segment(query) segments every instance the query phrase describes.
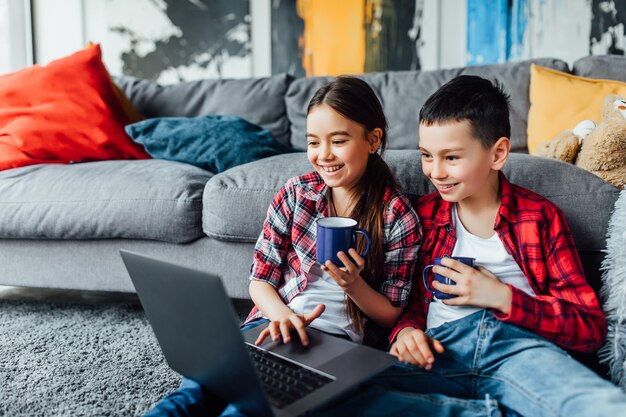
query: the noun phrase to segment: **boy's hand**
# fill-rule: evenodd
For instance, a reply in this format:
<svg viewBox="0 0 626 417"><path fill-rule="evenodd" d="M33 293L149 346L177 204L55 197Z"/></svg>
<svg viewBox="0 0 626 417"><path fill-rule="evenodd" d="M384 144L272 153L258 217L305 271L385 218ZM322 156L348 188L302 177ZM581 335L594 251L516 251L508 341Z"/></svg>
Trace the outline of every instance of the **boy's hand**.
<svg viewBox="0 0 626 417"><path fill-rule="evenodd" d="M360 275L365 265L365 261L363 257L361 257L355 249L349 249L350 258L344 252L338 252L337 257L343 262L344 267L340 268L331 261L329 259L321 268L331 276L341 288L344 291L349 294L357 285L365 282ZM354 262L350 259L351 256Z"/></svg>
<svg viewBox="0 0 626 417"><path fill-rule="evenodd" d="M439 341L428 336L421 330L408 327L400 331L395 341L390 350L391 354L397 357L399 361L412 364L430 371L434 362L433 348L438 353L443 353L444 349L442 344Z"/></svg>
<svg viewBox="0 0 626 417"><path fill-rule="evenodd" d="M309 341L305 328L307 326L324 312L325 308L325 304L319 304L311 313L299 315L293 312L290 314L277 320L270 321L269 325L259 335L254 344L258 346L270 335L273 341L278 341L281 335L284 343L289 343L291 339L290 333L292 329L295 329L299 336L303 345L308 345Z"/></svg>
<svg viewBox="0 0 626 417"><path fill-rule="evenodd" d="M477 307L490 308L498 310L507 315L510 311L512 294L510 288L505 284L498 280L496 276L482 266L478 266L473 268L458 261L450 258L444 258L441 262L441 266L434 266L433 272L446 277L454 281L457 285L446 285L435 280L431 283L434 288L445 293L456 295L458 297L442 300L443 303L452 306L469 305Z"/></svg>

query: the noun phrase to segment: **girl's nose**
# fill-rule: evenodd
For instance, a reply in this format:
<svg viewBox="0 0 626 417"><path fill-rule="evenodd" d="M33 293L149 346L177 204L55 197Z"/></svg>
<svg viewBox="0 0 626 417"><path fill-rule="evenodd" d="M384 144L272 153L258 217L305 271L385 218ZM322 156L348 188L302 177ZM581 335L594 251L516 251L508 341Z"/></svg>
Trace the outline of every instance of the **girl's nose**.
<svg viewBox="0 0 626 417"><path fill-rule="evenodd" d="M320 146L318 158L322 160L327 160L332 159L332 153L331 146L323 143Z"/></svg>

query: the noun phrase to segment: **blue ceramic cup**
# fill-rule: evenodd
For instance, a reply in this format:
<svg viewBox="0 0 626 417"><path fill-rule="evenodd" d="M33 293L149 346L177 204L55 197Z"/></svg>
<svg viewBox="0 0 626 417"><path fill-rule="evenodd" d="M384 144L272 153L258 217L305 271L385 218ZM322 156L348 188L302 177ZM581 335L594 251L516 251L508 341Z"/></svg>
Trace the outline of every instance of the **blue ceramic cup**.
<svg viewBox="0 0 626 417"><path fill-rule="evenodd" d="M341 251L348 255L348 249L356 247L356 235L361 234L366 240L366 247L361 256L366 256L370 247L370 237L366 231L357 228L357 221L353 219L344 217L328 217L317 220L316 255L316 259L318 263L323 265L326 261L330 260L339 267L344 266L337 256L337 253Z"/></svg>
<svg viewBox="0 0 626 417"><path fill-rule="evenodd" d="M441 299L448 299L456 297L456 295L445 293L438 290L434 289L430 286L428 276L430 271L433 267L437 265L441 266L441 260L447 257L456 260L465 264L473 268L475 264L475 258L467 257L461 257L444 255L443 257L436 257L434 260L434 264L426 266L423 271L423 281L426 289L433 294L436 298ZM444 284L449 285L456 285L456 283L448 278L444 276L434 273L434 279Z"/></svg>

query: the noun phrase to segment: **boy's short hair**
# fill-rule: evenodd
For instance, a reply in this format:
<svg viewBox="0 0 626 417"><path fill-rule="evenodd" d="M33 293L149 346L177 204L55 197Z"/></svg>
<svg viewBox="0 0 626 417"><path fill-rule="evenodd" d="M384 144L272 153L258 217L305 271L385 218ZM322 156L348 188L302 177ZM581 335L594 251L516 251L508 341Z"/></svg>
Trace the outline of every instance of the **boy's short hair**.
<svg viewBox="0 0 626 417"><path fill-rule="evenodd" d="M485 148L489 149L502 137L510 138L509 103L509 95L505 93L501 84L496 81L492 82L479 76L463 75L455 78L445 84L429 97L421 109L419 115L419 123L427 126L452 121L460 122L465 120L469 120L472 130L473 136L479 140Z"/></svg>

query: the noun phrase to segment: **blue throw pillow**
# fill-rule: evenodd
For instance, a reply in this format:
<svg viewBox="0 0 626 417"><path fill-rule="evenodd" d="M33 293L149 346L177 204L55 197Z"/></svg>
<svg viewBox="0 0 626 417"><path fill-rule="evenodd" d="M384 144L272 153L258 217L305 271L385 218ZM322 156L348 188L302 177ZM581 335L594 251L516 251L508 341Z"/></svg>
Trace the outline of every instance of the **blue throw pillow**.
<svg viewBox="0 0 626 417"><path fill-rule="evenodd" d="M150 156L157 159L164 159L188 163L216 173L224 171L232 167L267 157L293 151L292 149L275 141L269 132L258 126L236 116L207 115L198 117L166 117L149 119L126 126L126 131L133 140L143 145Z"/></svg>

